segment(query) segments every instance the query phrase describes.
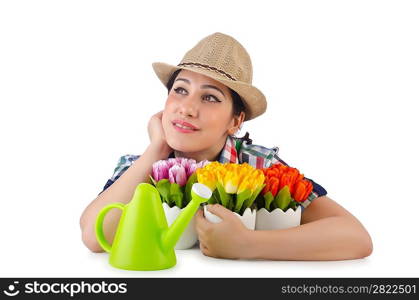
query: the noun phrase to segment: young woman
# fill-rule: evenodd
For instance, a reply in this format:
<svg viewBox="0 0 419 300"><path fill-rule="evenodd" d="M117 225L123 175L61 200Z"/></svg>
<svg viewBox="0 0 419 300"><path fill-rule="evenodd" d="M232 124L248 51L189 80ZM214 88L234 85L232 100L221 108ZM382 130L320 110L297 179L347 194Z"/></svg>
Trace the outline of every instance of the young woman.
<svg viewBox="0 0 419 300"><path fill-rule="evenodd" d="M131 200L135 187L141 182L147 182L154 162L171 157L186 157L200 161L204 160L239 163L246 162L257 168L266 168L275 163L286 164L278 155L278 148L269 148L253 144L247 135L243 138L238 138L233 135L240 129L243 122L256 118L266 111L267 104L263 93L252 85L252 67L251 60L246 50L240 43L230 36L217 32L199 41L197 45L187 52L180 63L176 66L163 63L153 63L154 71L168 90L168 96L164 109L151 117L148 124L150 143L142 155L126 155L121 157L112 177L95 200L84 211L80 220L83 242L93 252L103 252L96 240L94 229L94 225L97 214L104 206L115 201L127 203ZM362 258L370 255L372 251L372 241L367 231L357 219L341 206L325 195L327 190L309 178L313 185L313 191L303 205L301 226L283 230L259 231L248 230L232 212L219 205L211 205L209 210L224 220L219 224L208 223L200 210L197 215L197 230L202 253L209 256L224 258L268 259L277 260L338 260ZM121 212L113 209L107 216L104 222L104 232L108 240L112 242Z"/></svg>

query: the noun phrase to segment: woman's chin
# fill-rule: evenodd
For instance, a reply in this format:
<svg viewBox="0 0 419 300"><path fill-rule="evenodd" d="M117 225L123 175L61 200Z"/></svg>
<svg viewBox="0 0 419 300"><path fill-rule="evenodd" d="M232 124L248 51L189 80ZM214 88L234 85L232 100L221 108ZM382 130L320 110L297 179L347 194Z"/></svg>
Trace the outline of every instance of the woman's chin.
<svg viewBox="0 0 419 300"><path fill-rule="evenodd" d="M190 144L186 143L182 141L176 140L178 141L168 141L168 145L173 149L176 151L181 152L189 153L193 152L197 152L203 149L201 148L203 147L197 147L196 143Z"/></svg>

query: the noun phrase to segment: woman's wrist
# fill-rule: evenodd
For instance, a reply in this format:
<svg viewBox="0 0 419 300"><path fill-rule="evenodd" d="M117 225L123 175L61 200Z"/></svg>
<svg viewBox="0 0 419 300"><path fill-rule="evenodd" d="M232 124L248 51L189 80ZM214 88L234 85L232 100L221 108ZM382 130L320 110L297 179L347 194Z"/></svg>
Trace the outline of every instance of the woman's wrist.
<svg viewBox="0 0 419 300"><path fill-rule="evenodd" d="M246 247L247 251L245 253L246 259L264 259L270 256L269 249L273 249L273 239L277 240L282 238L281 231L277 231L257 230L249 230L245 239L247 244ZM277 251L281 251L278 248Z"/></svg>
<svg viewBox="0 0 419 300"><path fill-rule="evenodd" d="M259 251L258 244L257 239L258 241L258 231L254 230L246 230L244 233L243 237L244 245L242 245L242 258L245 259L255 259L259 257L260 256Z"/></svg>
<svg viewBox="0 0 419 300"><path fill-rule="evenodd" d="M152 143L150 143L146 150L146 152L148 152L152 154L156 157L157 160L166 159L167 159L170 153L171 153L171 149L166 145L160 145Z"/></svg>

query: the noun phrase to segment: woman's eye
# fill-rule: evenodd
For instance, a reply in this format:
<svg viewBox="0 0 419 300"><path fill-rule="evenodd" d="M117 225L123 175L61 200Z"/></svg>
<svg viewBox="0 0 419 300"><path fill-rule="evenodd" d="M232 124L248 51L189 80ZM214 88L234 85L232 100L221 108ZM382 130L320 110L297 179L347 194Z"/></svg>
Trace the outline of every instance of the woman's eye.
<svg viewBox="0 0 419 300"><path fill-rule="evenodd" d="M174 89L175 92L179 94L183 94L184 93L180 91L182 91L186 92L186 90L185 89L181 87L178 87Z"/></svg>
<svg viewBox="0 0 419 300"><path fill-rule="evenodd" d="M218 98L212 95L206 95L203 97L210 102L221 102ZM213 98L212 99L214 100L208 100L209 99Z"/></svg>
<svg viewBox="0 0 419 300"><path fill-rule="evenodd" d="M205 95L203 96L204 100L206 100L210 102L221 102L216 96L212 95ZM173 89L177 94L181 94L183 95L187 94L187 91L185 89L181 87L178 87Z"/></svg>

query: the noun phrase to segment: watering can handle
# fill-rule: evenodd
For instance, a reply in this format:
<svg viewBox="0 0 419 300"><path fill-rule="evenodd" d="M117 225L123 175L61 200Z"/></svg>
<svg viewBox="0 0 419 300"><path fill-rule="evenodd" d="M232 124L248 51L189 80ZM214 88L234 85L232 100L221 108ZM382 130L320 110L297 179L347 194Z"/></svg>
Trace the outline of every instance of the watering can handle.
<svg viewBox="0 0 419 300"><path fill-rule="evenodd" d="M105 237L103 230L103 222L106 215L110 210L114 208L118 208L122 210L124 210L125 205L121 203L113 203L104 207L99 213L96 219L95 230L97 240L100 245L106 252L110 252L112 247L108 242Z"/></svg>

